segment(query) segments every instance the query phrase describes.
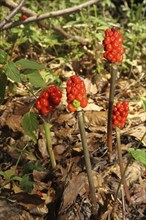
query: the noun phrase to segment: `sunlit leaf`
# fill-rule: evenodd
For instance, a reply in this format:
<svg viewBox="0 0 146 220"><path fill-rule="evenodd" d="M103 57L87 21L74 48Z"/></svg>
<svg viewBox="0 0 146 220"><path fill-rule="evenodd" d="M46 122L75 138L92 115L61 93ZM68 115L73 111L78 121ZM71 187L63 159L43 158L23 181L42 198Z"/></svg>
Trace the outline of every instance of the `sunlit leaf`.
<svg viewBox="0 0 146 220"><path fill-rule="evenodd" d="M27 78L28 77L30 82L34 87L39 88L45 88L46 87L46 83L45 82L41 76L39 72L33 72L29 74L27 74Z"/></svg>
<svg viewBox="0 0 146 220"><path fill-rule="evenodd" d="M8 77L12 80L16 82L21 82L20 73L15 63L14 62L10 62L6 64L4 69L7 76Z"/></svg>
<svg viewBox="0 0 146 220"><path fill-rule="evenodd" d="M5 51L0 49L0 64L2 64L6 63L9 56L8 55Z"/></svg>
<svg viewBox="0 0 146 220"><path fill-rule="evenodd" d="M32 69L37 70L38 69L42 69L45 67L42 65L37 63L37 62L25 59L22 59L16 62L16 63L19 67L20 65L20 68L24 70L25 69Z"/></svg>
<svg viewBox="0 0 146 220"><path fill-rule="evenodd" d="M129 147L128 152L130 152L135 160L140 161L145 167L146 165L146 152L144 150L132 148L130 148Z"/></svg>

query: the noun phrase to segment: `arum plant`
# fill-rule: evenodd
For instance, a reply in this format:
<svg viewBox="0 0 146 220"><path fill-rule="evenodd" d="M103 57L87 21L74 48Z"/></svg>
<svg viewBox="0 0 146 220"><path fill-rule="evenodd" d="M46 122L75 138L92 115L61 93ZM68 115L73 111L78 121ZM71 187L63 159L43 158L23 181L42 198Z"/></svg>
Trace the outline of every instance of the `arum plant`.
<svg viewBox="0 0 146 220"><path fill-rule="evenodd" d="M105 30L105 37L103 41L104 49L105 50L104 57L106 59L110 62L110 71L111 75L110 84L109 105L108 110L108 116L107 135L107 143L109 154L109 158L111 162L112 150L112 115L114 99L115 90L115 86L117 71L117 63L123 62L121 61L123 60L124 48L122 47L123 41L123 37L122 37L119 29L113 26L110 30L109 28Z"/></svg>
<svg viewBox="0 0 146 220"><path fill-rule="evenodd" d="M123 127L124 127L128 114L129 109L128 102L124 101L125 102L117 102L113 109L112 122L112 127L116 127L116 131L117 147L119 162L121 176L122 182L123 187L124 185L124 189L127 201L128 201L129 204L131 200L130 197L130 193L126 182L125 175L125 171L124 173L125 168L124 167L122 155L121 144L120 132Z"/></svg>
<svg viewBox="0 0 146 220"><path fill-rule="evenodd" d="M89 153L88 149L88 145L87 140L85 129L84 118L82 108L84 108L87 106L88 102L86 95L86 90L84 82L79 76L71 76L69 80L67 82L67 86L66 90L67 94L67 100L68 104L67 108L70 112L74 112L77 111L78 124L81 137L82 144L84 155L85 163L87 174L89 184L90 194L90 198L92 206L92 211L94 218L97 218L97 206L95 188L93 178L91 162Z"/></svg>
<svg viewBox="0 0 146 220"><path fill-rule="evenodd" d="M53 84L46 89L43 90L36 101L35 105L40 114L45 116L60 103L62 95L61 91L55 86ZM51 135L50 131L51 125L50 123L43 119L43 125L45 133L46 140L48 152L49 154L52 167L53 168L57 167L56 166L56 162L54 154L52 147Z"/></svg>

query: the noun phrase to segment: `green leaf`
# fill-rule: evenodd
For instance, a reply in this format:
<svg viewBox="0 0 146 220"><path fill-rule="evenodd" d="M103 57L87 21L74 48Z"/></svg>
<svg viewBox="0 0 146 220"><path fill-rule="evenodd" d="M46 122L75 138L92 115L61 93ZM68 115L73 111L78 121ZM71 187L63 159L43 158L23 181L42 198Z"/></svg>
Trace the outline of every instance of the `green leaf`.
<svg viewBox="0 0 146 220"><path fill-rule="evenodd" d="M20 60L15 63L19 66L20 66L20 68L24 70L25 69L35 69L33 70L43 69L44 67L45 66L37 63L37 62L29 60L23 59Z"/></svg>
<svg viewBox="0 0 146 220"><path fill-rule="evenodd" d="M9 56L8 55L5 51L0 49L0 64L2 64L6 63Z"/></svg>
<svg viewBox="0 0 146 220"><path fill-rule="evenodd" d="M135 160L140 161L145 167L146 165L146 151L140 149L130 148L129 147L128 152L130 152Z"/></svg>
<svg viewBox="0 0 146 220"><path fill-rule="evenodd" d="M24 165L23 168L23 174L29 174L33 172L33 170L44 171L45 171L44 167L42 166L40 162L30 161Z"/></svg>
<svg viewBox="0 0 146 220"><path fill-rule="evenodd" d="M27 135L31 137L34 142L36 142L37 138L36 137L35 131L36 132L38 128L39 122L37 119L36 114L32 112L29 112L25 114L22 119L22 125L24 130Z"/></svg>
<svg viewBox="0 0 146 220"><path fill-rule="evenodd" d="M4 171L0 171L0 175L1 175L7 179L7 180L12 181L12 180L21 181L21 177L20 177L16 175L15 174L15 170L13 166L12 168L11 168L8 170Z"/></svg>
<svg viewBox="0 0 146 220"><path fill-rule="evenodd" d="M1 73L0 74L0 104L2 104L4 100L5 93L7 82L7 76L5 74Z"/></svg>
<svg viewBox="0 0 146 220"><path fill-rule="evenodd" d="M46 86L46 84L39 72L33 72L29 74L27 74L27 75L31 84L35 87L38 88L45 88Z"/></svg>
<svg viewBox="0 0 146 220"><path fill-rule="evenodd" d="M14 62L10 62L6 64L4 69L7 76L8 77L12 80L16 82L21 82L20 73L15 63Z"/></svg>
<svg viewBox="0 0 146 220"><path fill-rule="evenodd" d="M27 192L31 192L33 188L33 182L30 178L28 174L25 174L22 178L20 184L24 191L25 190Z"/></svg>

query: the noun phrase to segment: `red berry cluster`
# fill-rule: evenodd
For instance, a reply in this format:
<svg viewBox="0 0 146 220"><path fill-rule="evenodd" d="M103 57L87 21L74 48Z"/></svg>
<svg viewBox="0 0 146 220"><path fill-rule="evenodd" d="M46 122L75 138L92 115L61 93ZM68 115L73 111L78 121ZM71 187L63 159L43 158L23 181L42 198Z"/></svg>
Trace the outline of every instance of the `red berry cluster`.
<svg viewBox="0 0 146 220"><path fill-rule="evenodd" d="M86 108L85 107L87 106L88 102L86 95L86 90L84 82L79 76L71 76L69 80L67 82L67 86L66 90L67 94L67 100L68 104L67 109L71 112L72 112L76 111L78 107Z"/></svg>
<svg viewBox="0 0 146 220"><path fill-rule="evenodd" d="M118 126L119 128L123 128L125 124L128 114L129 109L129 105L127 101L123 101L125 102L117 102L113 109L112 124L113 127Z"/></svg>
<svg viewBox="0 0 146 220"><path fill-rule="evenodd" d="M105 32L105 37L103 41L104 49L105 50L104 57L105 58L108 60L113 63L118 62L122 62L123 59L124 49L122 46L123 40L124 40L120 33L120 30L113 26L111 29L106 29Z"/></svg>
<svg viewBox="0 0 146 220"><path fill-rule="evenodd" d="M24 20L25 20L29 17L26 15L21 15L21 19Z"/></svg>
<svg viewBox="0 0 146 220"><path fill-rule="evenodd" d="M49 112L50 111L60 103L62 95L61 91L56 87L56 86L53 85L49 86L46 90L45 88L39 96L35 104L36 107L39 112L44 115L47 115Z"/></svg>

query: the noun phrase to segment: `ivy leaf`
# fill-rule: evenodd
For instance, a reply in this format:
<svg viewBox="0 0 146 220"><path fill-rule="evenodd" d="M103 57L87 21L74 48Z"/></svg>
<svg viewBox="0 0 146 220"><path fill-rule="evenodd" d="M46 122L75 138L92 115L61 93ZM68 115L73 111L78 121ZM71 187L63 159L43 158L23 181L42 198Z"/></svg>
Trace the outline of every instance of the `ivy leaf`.
<svg viewBox="0 0 146 220"><path fill-rule="evenodd" d="M15 175L15 169L16 168L12 167L8 170L4 171L0 171L0 175L1 175L6 178L6 179L10 181L15 180L20 182L22 178L19 176Z"/></svg>
<svg viewBox="0 0 146 220"><path fill-rule="evenodd" d="M39 72L33 72L29 74L27 74L27 75L31 84L35 87L38 88L45 88L46 86L46 84Z"/></svg>
<svg viewBox="0 0 146 220"><path fill-rule="evenodd" d="M38 128L39 122L37 119L36 114L32 112L29 112L25 114L22 119L22 125L24 130L27 135L31 137L34 142L36 142L37 138L36 137L35 131L36 132Z"/></svg>
<svg viewBox="0 0 146 220"><path fill-rule="evenodd" d="M33 188L33 182L30 178L28 174L25 174L22 178L20 184L23 189L27 192L31 192Z"/></svg>
<svg viewBox="0 0 146 220"><path fill-rule="evenodd" d="M42 163L34 161L30 161L24 165L23 168L23 174L29 174L33 172L33 170L41 171L45 171L45 170L41 164Z"/></svg>
<svg viewBox="0 0 146 220"><path fill-rule="evenodd" d="M7 82L7 76L5 74L1 73L0 74L0 104L2 104L4 100L5 93Z"/></svg>
<svg viewBox="0 0 146 220"><path fill-rule="evenodd" d="M21 82L20 73L15 63L14 62L10 62L6 64L4 68L5 72L7 76L8 77L12 80L16 82Z"/></svg>
<svg viewBox="0 0 146 220"><path fill-rule="evenodd" d="M128 152L130 152L135 160L140 161L145 167L146 165L146 151L140 149L130 148L129 147Z"/></svg>
<svg viewBox="0 0 146 220"><path fill-rule="evenodd" d="M25 59L22 59L16 62L16 63L19 67L20 65L20 68L24 70L27 69L35 69L33 70L43 69L44 67L45 66L37 63L37 62Z"/></svg>

